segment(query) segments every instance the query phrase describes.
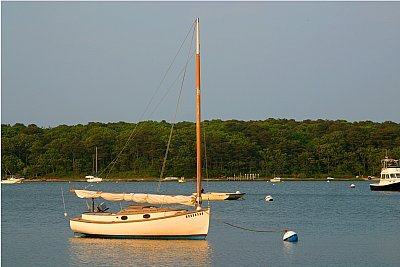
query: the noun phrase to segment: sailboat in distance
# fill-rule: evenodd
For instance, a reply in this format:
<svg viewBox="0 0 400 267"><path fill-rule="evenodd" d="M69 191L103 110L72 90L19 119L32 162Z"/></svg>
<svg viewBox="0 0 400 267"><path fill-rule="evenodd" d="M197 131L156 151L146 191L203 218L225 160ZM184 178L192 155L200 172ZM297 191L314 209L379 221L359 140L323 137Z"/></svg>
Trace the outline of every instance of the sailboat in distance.
<svg viewBox="0 0 400 267"><path fill-rule="evenodd" d="M210 217L210 207L202 208L201 181L201 129L200 125L201 121L200 106L200 57L199 18L195 20L196 42L196 138L197 160L197 171L196 188L197 194L188 196L178 195L162 195L130 193L107 193L99 191L77 190L72 190L79 198L88 198L92 199L92 205L89 211L84 213L79 217L70 219L70 226L73 232L90 237L119 238L160 239L205 239L208 233ZM167 208L163 207L149 206L140 206L134 205L115 213L111 212L105 212L108 210L100 204L95 211L94 202L95 198L102 198L109 201L131 201L139 203L145 203L162 205L167 204L180 204L193 207L193 210Z"/></svg>
<svg viewBox="0 0 400 267"><path fill-rule="evenodd" d="M98 153L97 148L96 146L95 165L95 173L94 177L93 175L88 175L85 177L87 182L97 182L97 183L102 181L102 178L98 177Z"/></svg>

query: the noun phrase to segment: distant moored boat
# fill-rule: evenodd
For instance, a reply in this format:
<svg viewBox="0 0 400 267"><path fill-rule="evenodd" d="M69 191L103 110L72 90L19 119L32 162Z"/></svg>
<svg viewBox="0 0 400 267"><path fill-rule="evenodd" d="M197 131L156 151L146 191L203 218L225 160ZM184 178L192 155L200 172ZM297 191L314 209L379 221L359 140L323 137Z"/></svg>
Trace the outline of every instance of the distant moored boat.
<svg viewBox="0 0 400 267"><path fill-rule="evenodd" d="M275 177L271 179L270 178L270 182L281 182L281 178L279 177Z"/></svg>
<svg viewBox="0 0 400 267"><path fill-rule="evenodd" d="M23 182L21 181L25 178L16 178L15 176L11 176L10 178L3 180L1 180L1 184L18 184Z"/></svg>
<svg viewBox="0 0 400 267"><path fill-rule="evenodd" d="M95 175L93 176L94 175L89 175L85 177L87 182L97 182L97 183L102 181L102 178L98 177L98 172L97 168L98 168L97 147L96 148L95 165Z"/></svg>

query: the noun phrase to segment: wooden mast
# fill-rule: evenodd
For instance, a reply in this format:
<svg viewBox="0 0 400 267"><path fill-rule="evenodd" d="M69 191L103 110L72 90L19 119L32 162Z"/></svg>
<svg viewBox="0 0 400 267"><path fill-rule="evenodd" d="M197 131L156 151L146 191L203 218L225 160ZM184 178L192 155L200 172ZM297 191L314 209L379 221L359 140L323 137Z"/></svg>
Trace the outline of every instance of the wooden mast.
<svg viewBox="0 0 400 267"><path fill-rule="evenodd" d="M196 204L197 208L201 208L202 201L201 192L202 188L201 183L201 120L200 97L200 53L199 18L197 18L196 21L196 139L197 161L197 199Z"/></svg>

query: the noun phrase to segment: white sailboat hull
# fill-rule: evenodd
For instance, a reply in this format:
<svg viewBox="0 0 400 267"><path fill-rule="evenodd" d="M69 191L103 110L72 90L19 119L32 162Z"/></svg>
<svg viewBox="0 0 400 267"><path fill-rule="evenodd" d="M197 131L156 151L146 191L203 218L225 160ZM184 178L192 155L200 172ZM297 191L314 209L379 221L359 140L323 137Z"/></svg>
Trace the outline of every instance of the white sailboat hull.
<svg viewBox="0 0 400 267"><path fill-rule="evenodd" d="M273 177L275 178L271 178L270 181L271 182L281 182L281 178L277 177Z"/></svg>
<svg viewBox="0 0 400 267"><path fill-rule="evenodd" d="M204 200L213 201L232 200L236 200L241 198L246 194L244 193L223 193L215 192L211 192L209 193L203 193L202 195L202 199Z"/></svg>
<svg viewBox="0 0 400 267"><path fill-rule="evenodd" d="M16 179L11 179L3 180L2 179L1 184L18 184L22 183L22 179L14 178Z"/></svg>
<svg viewBox="0 0 400 267"><path fill-rule="evenodd" d="M208 233L210 214L210 208L200 210L175 212L175 214L168 213L164 216L153 214L147 219L143 219L143 214L131 216L125 216L126 220L122 220L123 215L110 213L102 215L100 212L98 215L92 214L89 219L77 218L70 219L70 227L74 232L88 236L108 238L126 238L149 239L205 239Z"/></svg>
<svg viewBox="0 0 400 267"><path fill-rule="evenodd" d="M102 182L102 178L98 177L86 177L86 181L89 182L98 182L96 183L101 182Z"/></svg>

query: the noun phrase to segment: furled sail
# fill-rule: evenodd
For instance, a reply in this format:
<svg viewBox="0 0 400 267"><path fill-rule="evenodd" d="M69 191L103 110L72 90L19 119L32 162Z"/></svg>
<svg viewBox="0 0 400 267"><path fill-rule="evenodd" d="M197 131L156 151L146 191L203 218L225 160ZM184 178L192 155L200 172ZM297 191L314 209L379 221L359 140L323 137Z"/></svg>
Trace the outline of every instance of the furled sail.
<svg viewBox="0 0 400 267"><path fill-rule="evenodd" d="M108 193L99 191L79 190L73 190L79 198L102 198L109 201L131 201L139 203L160 204L180 204L188 206L195 206L195 196L171 195L142 194L134 193Z"/></svg>

